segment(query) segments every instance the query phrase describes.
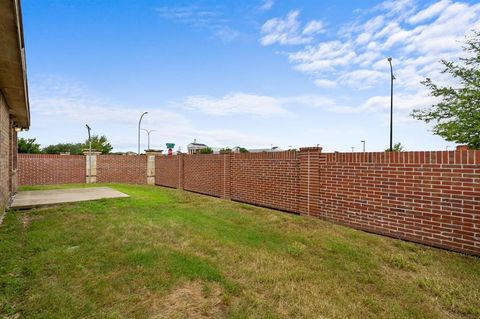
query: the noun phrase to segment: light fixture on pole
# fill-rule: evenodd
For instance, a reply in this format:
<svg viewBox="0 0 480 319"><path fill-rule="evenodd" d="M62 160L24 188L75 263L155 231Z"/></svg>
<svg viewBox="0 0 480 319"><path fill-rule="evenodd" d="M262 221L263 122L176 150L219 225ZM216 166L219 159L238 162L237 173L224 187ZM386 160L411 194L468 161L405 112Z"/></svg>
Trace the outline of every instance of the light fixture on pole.
<svg viewBox="0 0 480 319"><path fill-rule="evenodd" d="M138 127L138 150L137 154L140 155L140 136L141 122L144 115L148 114L148 112L144 112L141 116L139 120Z"/></svg>
<svg viewBox="0 0 480 319"><path fill-rule="evenodd" d="M150 150L150 133L152 132L156 132L156 130L152 130L142 129L143 131L147 132L148 138L148 150Z"/></svg>
<svg viewBox="0 0 480 319"><path fill-rule="evenodd" d="M363 152L365 152L365 140L362 140L361 142L363 145Z"/></svg>
<svg viewBox="0 0 480 319"><path fill-rule="evenodd" d="M393 81L395 78L394 74L393 76L392 58L390 57L386 60L388 60L390 66L391 76L391 92L390 119L390 145L389 150L392 151L393 151Z"/></svg>

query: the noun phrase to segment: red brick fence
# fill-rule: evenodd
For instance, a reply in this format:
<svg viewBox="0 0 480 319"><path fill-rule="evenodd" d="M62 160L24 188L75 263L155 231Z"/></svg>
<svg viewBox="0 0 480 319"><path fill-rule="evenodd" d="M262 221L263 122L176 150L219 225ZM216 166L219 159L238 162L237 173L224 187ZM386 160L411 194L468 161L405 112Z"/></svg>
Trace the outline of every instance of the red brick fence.
<svg viewBox="0 0 480 319"><path fill-rule="evenodd" d="M215 155L145 156L95 156L93 181L104 182L152 183L234 200L317 217L363 230L480 256L480 151L403 152L399 153L321 153L321 148L302 148L299 152L257 153ZM19 181L21 185L85 182L89 169L84 156L46 155L33 155L19 154Z"/></svg>

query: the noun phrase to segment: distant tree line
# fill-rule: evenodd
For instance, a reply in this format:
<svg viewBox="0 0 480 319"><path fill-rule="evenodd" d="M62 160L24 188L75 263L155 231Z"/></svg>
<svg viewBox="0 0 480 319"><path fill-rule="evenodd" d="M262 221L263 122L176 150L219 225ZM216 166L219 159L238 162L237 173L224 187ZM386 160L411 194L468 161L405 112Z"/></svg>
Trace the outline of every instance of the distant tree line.
<svg viewBox="0 0 480 319"><path fill-rule="evenodd" d="M88 139L82 143L61 143L49 145L42 148L40 144L36 142L36 138L20 138L18 141L18 152L20 153L41 154L39 153L48 154L52 154L69 153L72 155L79 155L83 154L83 151L89 149L89 143ZM91 138L91 144L92 150L98 151L104 154L109 154L113 149L112 145L108 141L107 137L103 135L102 136L94 135Z"/></svg>

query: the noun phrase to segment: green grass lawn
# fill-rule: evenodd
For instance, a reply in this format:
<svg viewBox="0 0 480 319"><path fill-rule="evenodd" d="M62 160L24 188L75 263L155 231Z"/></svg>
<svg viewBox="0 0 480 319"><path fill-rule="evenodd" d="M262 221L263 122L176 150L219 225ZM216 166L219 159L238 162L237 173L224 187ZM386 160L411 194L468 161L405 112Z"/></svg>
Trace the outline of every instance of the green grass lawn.
<svg viewBox="0 0 480 319"><path fill-rule="evenodd" d="M366 233L319 220L166 188L115 184L110 186L131 196L127 198L102 200L23 211L9 211L0 230L0 318L68 318L380 318L480 318L480 258L473 257ZM27 189L44 189L48 187L31 187Z"/></svg>

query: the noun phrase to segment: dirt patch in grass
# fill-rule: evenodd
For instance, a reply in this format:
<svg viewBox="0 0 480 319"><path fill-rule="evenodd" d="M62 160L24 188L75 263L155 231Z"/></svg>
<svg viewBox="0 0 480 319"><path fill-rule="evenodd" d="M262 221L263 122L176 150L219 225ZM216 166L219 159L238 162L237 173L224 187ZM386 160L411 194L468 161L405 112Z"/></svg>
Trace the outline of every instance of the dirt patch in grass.
<svg viewBox="0 0 480 319"><path fill-rule="evenodd" d="M24 229L28 228L28 227L32 221L38 220L43 218L43 216L35 215L30 214L32 213L26 212L22 214L22 224Z"/></svg>
<svg viewBox="0 0 480 319"><path fill-rule="evenodd" d="M213 318L220 318L224 317L225 309L223 291L218 284L207 283L199 281L189 281L173 289L170 293L155 301L153 307L154 313L150 318L161 319L190 318L192 319Z"/></svg>

